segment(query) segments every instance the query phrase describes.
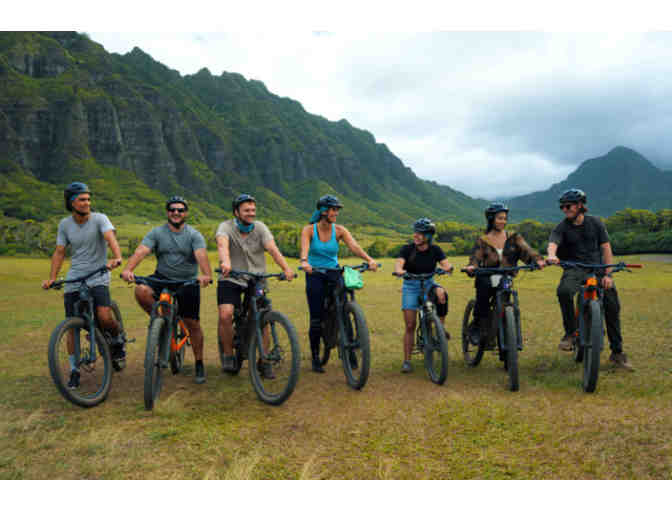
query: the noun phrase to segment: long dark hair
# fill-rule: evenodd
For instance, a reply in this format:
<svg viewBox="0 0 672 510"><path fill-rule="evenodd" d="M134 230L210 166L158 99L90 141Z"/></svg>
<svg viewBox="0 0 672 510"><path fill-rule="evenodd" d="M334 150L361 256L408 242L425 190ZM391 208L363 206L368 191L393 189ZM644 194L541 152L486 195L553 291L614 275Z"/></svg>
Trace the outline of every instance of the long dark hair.
<svg viewBox="0 0 672 510"><path fill-rule="evenodd" d="M498 213L495 214L491 216L493 217L487 219L486 231L484 232L487 234L491 231L495 229L494 222L495 222L495 218ZM508 212L504 211L499 211L501 212L505 212L507 220L507 224L508 222Z"/></svg>

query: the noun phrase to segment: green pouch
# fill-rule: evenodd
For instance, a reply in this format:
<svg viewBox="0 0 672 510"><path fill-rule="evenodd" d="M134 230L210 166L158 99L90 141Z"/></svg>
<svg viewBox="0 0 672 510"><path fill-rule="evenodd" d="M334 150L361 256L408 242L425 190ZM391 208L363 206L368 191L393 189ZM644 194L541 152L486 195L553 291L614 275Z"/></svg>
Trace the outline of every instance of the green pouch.
<svg viewBox="0 0 672 510"><path fill-rule="evenodd" d="M360 289L363 287L364 283L360 272L349 267L345 267L343 275L346 288L351 290Z"/></svg>

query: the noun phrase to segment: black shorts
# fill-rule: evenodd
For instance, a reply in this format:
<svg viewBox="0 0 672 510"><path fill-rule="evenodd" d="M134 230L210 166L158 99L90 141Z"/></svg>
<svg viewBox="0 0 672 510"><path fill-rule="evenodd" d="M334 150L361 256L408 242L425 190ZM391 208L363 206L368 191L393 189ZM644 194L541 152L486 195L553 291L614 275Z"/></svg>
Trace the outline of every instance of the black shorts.
<svg viewBox="0 0 672 510"><path fill-rule="evenodd" d="M248 288L226 280L219 280L217 288L217 302L218 306L224 304L230 304L234 305L234 308L241 308L241 296Z"/></svg>
<svg viewBox="0 0 672 510"><path fill-rule="evenodd" d="M108 285L101 285L90 288L90 293L93 298L95 308L96 307L109 307L111 303L111 299ZM66 317L73 317L77 315L75 308L75 304L79 297L79 291L64 293L64 304Z"/></svg>
<svg viewBox="0 0 672 510"><path fill-rule="evenodd" d="M171 290L179 289L175 294L178 301L178 313L181 317L196 320L200 320L199 314L200 310L200 285L176 286L153 284L149 284L153 291L153 296L155 300L159 300L160 292L167 287ZM171 280L158 273L155 273L149 277L164 280Z"/></svg>

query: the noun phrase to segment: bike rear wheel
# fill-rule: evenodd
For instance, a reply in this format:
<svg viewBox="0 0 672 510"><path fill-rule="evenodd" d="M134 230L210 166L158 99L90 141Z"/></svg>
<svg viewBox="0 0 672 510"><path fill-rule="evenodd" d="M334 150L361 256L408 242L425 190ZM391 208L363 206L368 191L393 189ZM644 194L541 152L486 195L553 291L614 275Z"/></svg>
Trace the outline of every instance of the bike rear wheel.
<svg viewBox="0 0 672 510"><path fill-rule="evenodd" d="M443 385L447 377L448 359L448 351L446 338L444 328L435 312L431 312L425 316L427 336L424 347L425 365L427 371L432 382L439 385Z"/></svg>
<svg viewBox="0 0 672 510"><path fill-rule="evenodd" d="M186 345L186 341L177 351L173 351L171 345L170 360L171 371L173 374L177 374L182 371L184 364L185 351ZM175 335L176 340L178 343L187 335L183 328L181 321L178 321L176 328Z"/></svg>
<svg viewBox="0 0 672 510"><path fill-rule="evenodd" d="M589 394L595 391L598 379L601 349L602 343L602 317L599 301L592 300L587 303L587 307L589 311L587 315L586 332L587 336L584 349L583 390Z"/></svg>
<svg viewBox="0 0 672 510"><path fill-rule="evenodd" d="M65 319L53 331L50 338L48 350L48 360L51 376L57 388L64 397L71 402L82 407L92 407L98 405L106 399L111 388L112 370L112 365L109 347L104 339L102 332L96 327L95 332L95 346L97 354L95 360L91 355L91 344L86 321L79 317ZM69 384L73 363L79 373L79 380L77 384ZM78 360L76 354L79 349Z"/></svg>
<svg viewBox="0 0 672 510"><path fill-rule="evenodd" d="M348 385L354 389L361 390L367 382L370 368L370 350L369 331L363 311L357 302L350 301L344 304L344 329L345 337L339 347L341 355L343 367L346 379Z"/></svg>
<svg viewBox="0 0 672 510"><path fill-rule="evenodd" d="M505 355L505 365L509 379L509 391L519 391L518 353L517 330L515 316L513 307L507 306L504 311L504 327L506 352Z"/></svg>
<svg viewBox="0 0 672 510"><path fill-rule="evenodd" d="M582 363L584 359L584 348L583 344L585 339L580 338L580 331L575 335L574 350L574 359L576 363ZM585 331L589 322L589 308L586 303L586 307L584 309L584 331ZM579 318L579 301L581 298L581 296L577 294L576 318L577 324L577 328L581 329L578 327Z"/></svg>
<svg viewBox="0 0 672 510"><path fill-rule="evenodd" d="M168 324L164 317L158 316L151 320L148 333L144 366L144 401L146 410L151 410L159 396L161 390L162 384L161 352L163 344L168 341Z"/></svg>
<svg viewBox="0 0 672 510"><path fill-rule="evenodd" d="M251 339L249 347L248 365L251 381L257 395L263 402L272 405L280 405L292 394L298 379L300 363L300 353L296 330L288 318L282 313L275 311L269 311L262 316L261 323L262 334L265 330L269 340L269 348L264 357L256 335Z"/></svg>
<svg viewBox="0 0 672 510"><path fill-rule="evenodd" d="M470 300L465 309L462 327L462 349L465 362L469 366L476 366L481 362L484 352L484 343L486 339L479 339L478 345L474 345L471 340L471 332L474 327L478 328L478 319L474 314L476 300Z"/></svg>

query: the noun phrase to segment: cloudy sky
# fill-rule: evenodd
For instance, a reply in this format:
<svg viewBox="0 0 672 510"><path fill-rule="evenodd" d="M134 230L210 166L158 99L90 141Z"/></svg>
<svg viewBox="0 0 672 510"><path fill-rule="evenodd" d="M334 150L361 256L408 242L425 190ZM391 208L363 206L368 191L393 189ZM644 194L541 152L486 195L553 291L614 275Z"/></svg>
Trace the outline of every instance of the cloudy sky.
<svg viewBox="0 0 672 510"><path fill-rule="evenodd" d="M658 28L656 14L641 0L637 10L618 11L611 2L564 4L535 18L523 2L506 2L507 9L494 5L484 17L479 5L461 14L460 23L445 23L458 18L444 6L435 16L424 1L402 4L406 10L368 8L369 3L328 4L334 11L297 19L273 2L267 10L239 11L230 16L230 10L153 11L145 3L125 3L126 8L110 12L111 19L99 18L79 21L78 27L111 52L126 53L136 46L185 76L206 67L215 75L227 70L265 83L270 92L297 100L309 111L335 121L344 118L356 127L370 131L420 177L435 180L476 197L511 196L544 189L561 180L586 159L602 155L619 144L637 150L659 167L672 169L672 101L672 32L645 32ZM576 32L567 32L565 23L546 31L550 18L581 20ZM154 18L152 23L138 23L142 14ZM471 27L508 29L471 31ZM303 15L316 3L310 1L302 11ZM198 26L199 30L187 32L184 26ZM609 32L585 32L596 27ZM545 31L519 31L541 28Z"/></svg>

